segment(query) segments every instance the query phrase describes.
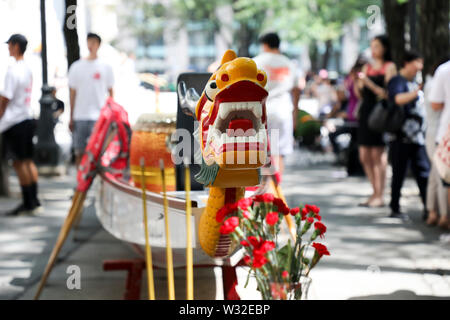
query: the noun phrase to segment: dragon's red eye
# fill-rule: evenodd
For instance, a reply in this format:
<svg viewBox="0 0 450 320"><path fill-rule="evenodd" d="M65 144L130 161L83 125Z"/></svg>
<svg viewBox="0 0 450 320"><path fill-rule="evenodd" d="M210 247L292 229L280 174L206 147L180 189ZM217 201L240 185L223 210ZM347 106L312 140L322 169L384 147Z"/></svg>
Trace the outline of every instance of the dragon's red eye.
<svg viewBox="0 0 450 320"><path fill-rule="evenodd" d="M228 74L222 74L221 79L224 83L225 82L229 81L229 77Z"/></svg>
<svg viewBox="0 0 450 320"><path fill-rule="evenodd" d="M259 81L263 81L265 77L264 74L260 73L258 73L257 76L257 80Z"/></svg>

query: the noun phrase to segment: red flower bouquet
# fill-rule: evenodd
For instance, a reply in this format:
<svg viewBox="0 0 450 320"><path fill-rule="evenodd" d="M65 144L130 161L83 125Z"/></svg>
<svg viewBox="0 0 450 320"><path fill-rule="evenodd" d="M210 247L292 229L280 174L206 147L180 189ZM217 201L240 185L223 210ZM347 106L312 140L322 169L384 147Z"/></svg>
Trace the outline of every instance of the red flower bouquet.
<svg viewBox="0 0 450 320"><path fill-rule="evenodd" d="M233 241L239 242L246 252L243 260L250 267L249 276L254 275L263 299L301 299L309 284L309 273L324 255L330 255L326 246L315 241L318 237L323 238L327 230L319 214L320 208L314 205L308 205L292 208L287 207L283 200L275 197L271 194L263 194L239 200L236 204L228 204L217 211L216 220L222 223L220 230L221 234L229 235ZM296 224L296 240L283 241L280 235L282 219L287 215L293 216Z"/></svg>

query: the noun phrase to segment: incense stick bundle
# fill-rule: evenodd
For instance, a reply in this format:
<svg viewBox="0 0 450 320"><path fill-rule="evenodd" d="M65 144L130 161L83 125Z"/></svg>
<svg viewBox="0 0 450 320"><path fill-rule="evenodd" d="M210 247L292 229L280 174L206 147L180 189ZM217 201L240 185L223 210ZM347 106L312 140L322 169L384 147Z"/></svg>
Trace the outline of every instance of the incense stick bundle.
<svg viewBox="0 0 450 320"><path fill-rule="evenodd" d="M187 300L194 300L193 277L193 259L192 236L192 228L191 224L192 212L190 196L191 189L189 161L186 157L184 161L185 169L185 182L186 204L186 234L187 238L186 245L186 290Z"/></svg>
<svg viewBox="0 0 450 320"><path fill-rule="evenodd" d="M145 172L145 158L142 157L140 160L141 172L141 185L142 191L143 213L143 218L145 237L146 259L147 279L149 300L155 300L154 281L152 259L151 248L149 242L148 222L147 215L146 189Z"/></svg>
<svg viewBox="0 0 450 320"><path fill-rule="evenodd" d="M165 224L166 246L167 273L168 283L168 296L169 300L175 300L174 277L173 262L172 247L171 249L170 236L169 220L168 211L168 204L166 192L166 183L165 176L164 161L160 158L160 165L162 181L163 203L164 208Z"/></svg>

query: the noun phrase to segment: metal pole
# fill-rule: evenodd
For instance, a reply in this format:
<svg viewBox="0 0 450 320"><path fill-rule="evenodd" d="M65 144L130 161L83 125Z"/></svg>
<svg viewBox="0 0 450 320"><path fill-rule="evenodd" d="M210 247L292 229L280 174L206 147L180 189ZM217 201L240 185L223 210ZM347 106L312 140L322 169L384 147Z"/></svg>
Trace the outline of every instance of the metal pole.
<svg viewBox="0 0 450 320"><path fill-rule="evenodd" d="M49 87L48 82L47 57L46 17L45 6L45 0L40 0L41 22L41 38L42 46L41 50L42 66L42 96L39 102L41 106L39 120L38 120L36 133L37 135L37 143L35 147L35 161L41 174L56 174L56 168L59 162L60 154L60 149L55 140L54 131L53 105L55 102L52 92L53 88Z"/></svg>
<svg viewBox="0 0 450 320"><path fill-rule="evenodd" d="M48 84L48 80L47 59L47 48L46 27L46 11L45 0L40 0L41 25L41 37L42 47L41 51L42 65L43 87L47 86Z"/></svg>

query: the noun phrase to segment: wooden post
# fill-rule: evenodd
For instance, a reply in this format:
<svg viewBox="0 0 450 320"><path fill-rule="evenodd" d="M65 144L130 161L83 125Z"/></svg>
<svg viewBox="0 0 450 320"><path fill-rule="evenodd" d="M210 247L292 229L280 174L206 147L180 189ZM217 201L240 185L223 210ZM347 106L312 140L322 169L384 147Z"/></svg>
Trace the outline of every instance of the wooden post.
<svg viewBox="0 0 450 320"><path fill-rule="evenodd" d="M186 244L186 300L194 300L193 275L193 260L192 237L192 228L191 224L192 216L192 212L190 196L191 187L190 182L190 176L189 159L185 158L185 182L186 204L186 233L187 239Z"/></svg>
<svg viewBox="0 0 450 320"><path fill-rule="evenodd" d="M160 165L162 181L163 199L164 212L165 222L166 248L166 266L168 282L168 296L169 300L175 300L174 276L172 251L170 237L169 217L168 212L168 204L166 192L166 183L165 176L164 163L162 159L160 159Z"/></svg>
<svg viewBox="0 0 450 320"><path fill-rule="evenodd" d="M40 283L37 291L35 295L34 300L38 300L49 275L53 267L59 253L71 229L75 219L79 212L83 207L84 201L86 196L86 192L76 191L73 198L72 202L72 206L62 226L55 245L53 249Z"/></svg>
<svg viewBox="0 0 450 320"><path fill-rule="evenodd" d="M147 209L146 190L145 167L145 158L141 158L141 185L142 191L143 213L143 218L145 238L146 256L147 281L148 287L148 300L155 300L154 281L153 271L152 256L151 249L149 241L148 222Z"/></svg>

